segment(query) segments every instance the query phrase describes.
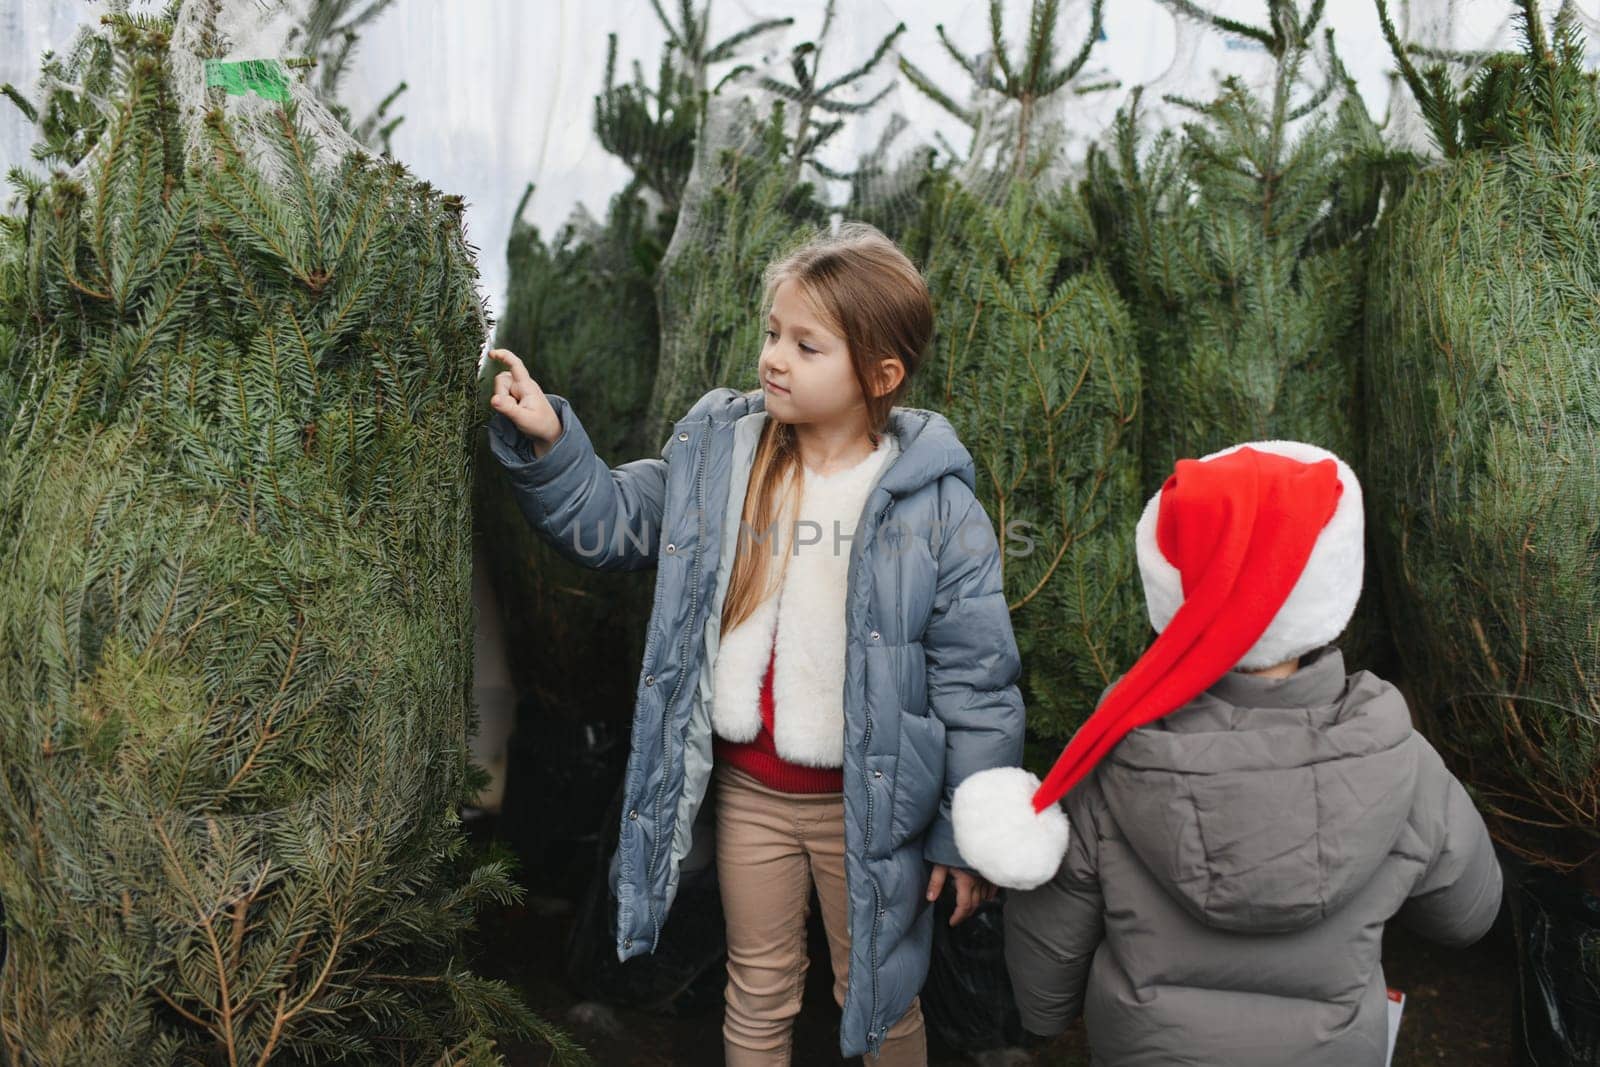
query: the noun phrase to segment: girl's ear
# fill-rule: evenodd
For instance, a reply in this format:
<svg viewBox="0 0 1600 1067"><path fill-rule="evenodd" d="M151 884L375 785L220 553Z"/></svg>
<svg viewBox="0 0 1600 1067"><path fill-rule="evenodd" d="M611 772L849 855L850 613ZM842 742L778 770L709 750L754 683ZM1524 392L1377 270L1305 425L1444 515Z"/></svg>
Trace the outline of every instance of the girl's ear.
<svg viewBox="0 0 1600 1067"><path fill-rule="evenodd" d="M904 363L897 357L889 357L879 361L874 370L874 396L881 396L891 392L904 380L906 373Z"/></svg>

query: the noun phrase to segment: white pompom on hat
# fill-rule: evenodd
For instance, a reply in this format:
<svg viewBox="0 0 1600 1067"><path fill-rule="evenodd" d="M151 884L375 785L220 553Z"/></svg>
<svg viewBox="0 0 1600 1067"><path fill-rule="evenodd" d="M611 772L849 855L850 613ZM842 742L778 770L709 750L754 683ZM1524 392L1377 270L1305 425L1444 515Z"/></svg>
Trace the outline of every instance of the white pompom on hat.
<svg viewBox="0 0 1600 1067"><path fill-rule="evenodd" d="M1021 767L998 767L976 773L963 780L952 798L952 820L956 846L965 861L993 884L1020 889L1031 889L1054 877L1069 842L1069 821L1059 806L1053 804L1036 814L1031 802L1040 786L1039 778Z"/></svg>

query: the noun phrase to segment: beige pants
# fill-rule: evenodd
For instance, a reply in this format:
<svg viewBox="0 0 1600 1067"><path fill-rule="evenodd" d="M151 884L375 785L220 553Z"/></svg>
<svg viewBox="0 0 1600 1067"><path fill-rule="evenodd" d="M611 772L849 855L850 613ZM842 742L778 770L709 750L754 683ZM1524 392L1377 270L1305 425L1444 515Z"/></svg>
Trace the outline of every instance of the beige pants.
<svg viewBox="0 0 1600 1067"><path fill-rule="evenodd" d="M843 798L841 794L797 795L773 791L742 771L725 764L716 765L717 873L726 917L729 977L723 1030L726 1063L731 1067L788 1066L792 1054L792 1023L800 1011L807 970L806 929L811 884L815 881L832 960L834 1000L842 1007L847 987L850 948L845 862ZM906 1014L887 1031L880 1055L864 1061L882 1067L926 1067L926 1038L919 1001L914 999Z"/></svg>

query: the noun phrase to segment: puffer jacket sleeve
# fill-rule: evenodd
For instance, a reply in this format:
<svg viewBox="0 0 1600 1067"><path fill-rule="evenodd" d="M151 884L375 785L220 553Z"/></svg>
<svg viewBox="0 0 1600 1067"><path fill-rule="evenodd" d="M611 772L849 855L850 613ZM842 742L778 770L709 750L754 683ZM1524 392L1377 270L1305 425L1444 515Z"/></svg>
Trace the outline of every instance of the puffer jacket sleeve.
<svg viewBox="0 0 1600 1067"><path fill-rule="evenodd" d="M1435 749L1418 734L1413 738L1420 747L1417 801L1413 820L1433 850L1428 864L1397 917L1419 934L1446 945L1465 948L1486 934L1496 918L1502 897L1502 872L1485 824L1463 786L1445 767Z"/></svg>
<svg viewBox="0 0 1600 1067"><path fill-rule="evenodd" d="M966 866L955 844L950 804L956 788L969 775L988 768L1018 765L1022 757L1024 710L1019 688L1020 658L1002 585L1000 549L991 521L965 481L949 479L940 512L945 515L937 558L937 582L931 617L924 636L929 708L945 727L946 751L945 777L939 810L925 837L924 857L934 863L954 867Z"/></svg>
<svg viewBox="0 0 1600 1067"><path fill-rule="evenodd" d="M656 564L668 466L664 458L643 458L611 468L597 455L580 420L564 397L546 394L562 425L562 433L544 457L535 457L531 442L504 416L495 412L489 422L489 449L507 471L520 508L530 524L565 557L581 565L600 570L639 570Z"/></svg>
<svg viewBox="0 0 1600 1067"><path fill-rule="evenodd" d="M1071 793L1066 801L1072 830L1067 853L1055 877L1030 891L1007 890L1004 908L1004 947L1006 963L1022 1023L1029 1032L1048 1037L1064 1032L1081 1014L1090 965L1104 935L1103 898L1098 872L1097 791L1092 777Z"/></svg>

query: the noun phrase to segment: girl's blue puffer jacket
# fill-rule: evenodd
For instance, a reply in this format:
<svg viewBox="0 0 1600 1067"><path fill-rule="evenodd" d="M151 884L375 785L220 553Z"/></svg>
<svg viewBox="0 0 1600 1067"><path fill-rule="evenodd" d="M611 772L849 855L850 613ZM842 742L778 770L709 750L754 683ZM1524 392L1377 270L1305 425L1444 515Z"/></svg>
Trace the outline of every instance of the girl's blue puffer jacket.
<svg viewBox="0 0 1600 1067"><path fill-rule="evenodd" d="M841 1053L847 1057L879 1051L884 1031L906 1011L927 977L933 917L924 895L931 863L962 866L949 819L954 787L975 770L1021 762L1024 713L1018 686L1020 662L1001 582L1000 547L991 522L974 495L974 462L943 415L897 406L888 426L899 444L868 495L850 551L846 616L844 792L851 938L849 981L841 1028ZM618 907L617 948L621 960L653 950L673 899L712 768L710 669L718 648L721 608L754 449L766 416L763 395L721 387L706 394L677 422L660 455L610 467L597 456L576 414L562 397L549 395L564 431L542 459L503 415L491 416L490 448L507 470L525 517L566 556L600 570L657 567L653 608L638 682L619 846L612 868Z"/></svg>

